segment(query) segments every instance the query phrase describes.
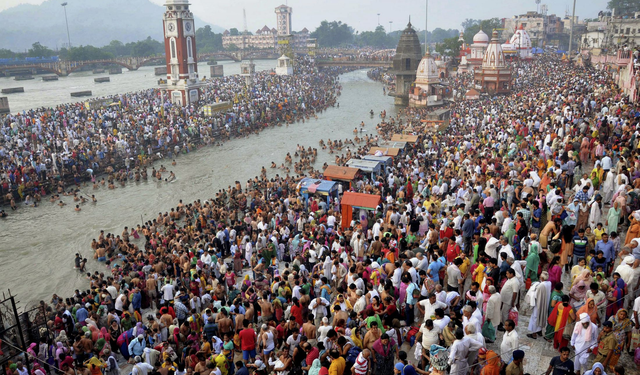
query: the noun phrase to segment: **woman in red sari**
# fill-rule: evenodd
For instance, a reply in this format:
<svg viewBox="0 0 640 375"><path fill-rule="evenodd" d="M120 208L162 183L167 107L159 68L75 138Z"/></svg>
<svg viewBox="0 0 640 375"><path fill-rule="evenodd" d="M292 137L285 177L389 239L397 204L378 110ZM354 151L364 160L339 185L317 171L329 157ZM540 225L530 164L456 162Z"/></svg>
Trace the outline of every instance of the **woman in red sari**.
<svg viewBox="0 0 640 375"><path fill-rule="evenodd" d="M568 296L562 296L562 303L557 303L548 318L548 324L554 328L553 344L555 349L558 349L569 345L569 339L564 336L565 327L573 321L575 321L575 313L569 303L571 298Z"/></svg>

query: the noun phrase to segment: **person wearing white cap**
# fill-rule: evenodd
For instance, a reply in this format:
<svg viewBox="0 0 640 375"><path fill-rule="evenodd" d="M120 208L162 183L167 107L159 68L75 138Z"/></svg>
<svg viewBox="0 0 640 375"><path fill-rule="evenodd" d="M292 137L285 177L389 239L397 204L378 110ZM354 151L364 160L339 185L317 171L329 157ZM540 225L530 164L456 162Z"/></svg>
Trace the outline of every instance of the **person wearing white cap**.
<svg viewBox="0 0 640 375"><path fill-rule="evenodd" d="M615 273L618 273L624 282L628 284L628 282L632 280L634 270L633 270L632 266L634 262L634 256L629 255L624 257L620 265L615 269Z"/></svg>
<svg viewBox="0 0 640 375"><path fill-rule="evenodd" d="M591 351L598 345L597 341L598 335L598 327L592 322L588 313L583 313L579 315L579 324L576 324L571 338L571 344L575 349L576 354L575 359L576 374L578 375L588 369L587 364Z"/></svg>
<svg viewBox="0 0 640 375"><path fill-rule="evenodd" d="M144 335L141 334L137 336L137 339L131 341L128 346L128 350L130 355L135 356L142 356L144 352L144 348L146 347L146 343L144 339Z"/></svg>
<svg viewBox="0 0 640 375"><path fill-rule="evenodd" d="M154 366L151 365L142 361L141 357L137 354L134 359L135 364L134 365L131 372L132 375L146 375L150 373L150 371L154 371Z"/></svg>

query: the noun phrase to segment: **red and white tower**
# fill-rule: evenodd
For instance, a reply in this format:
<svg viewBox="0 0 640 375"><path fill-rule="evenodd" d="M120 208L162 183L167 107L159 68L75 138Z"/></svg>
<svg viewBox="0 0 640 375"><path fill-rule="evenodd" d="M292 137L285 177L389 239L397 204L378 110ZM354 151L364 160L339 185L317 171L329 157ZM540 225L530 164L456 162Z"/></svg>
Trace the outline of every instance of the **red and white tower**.
<svg viewBox="0 0 640 375"><path fill-rule="evenodd" d="M164 28L166 65L167 69L167 82L161 86L171 98L172 103L182 106L198 101L200 95L199 88L205 85L199 80L197 68L197 60L194 19L193 14L189 9L189 0L166 0L165 5L166 9L163 20Z"/></svg>

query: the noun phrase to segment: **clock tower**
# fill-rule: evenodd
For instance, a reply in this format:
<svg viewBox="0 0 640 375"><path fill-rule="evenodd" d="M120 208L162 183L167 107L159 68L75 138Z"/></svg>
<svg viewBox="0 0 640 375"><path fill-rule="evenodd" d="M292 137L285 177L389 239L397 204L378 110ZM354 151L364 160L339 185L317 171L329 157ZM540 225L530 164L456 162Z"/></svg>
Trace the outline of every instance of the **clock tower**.
<svg viewBox="0 0 640 375"><path fill-rule="evenodd" d="M184 106L198 101L200 97L200 88L205 85L199 80L197 68L197 59L195 37L195 29L193 13L189 9L188 0L166 0L165 6L166 10L163 18L165 50L167 73L166 83L162 82L160 85L171 99L172 103L180 106Z"/></svg>

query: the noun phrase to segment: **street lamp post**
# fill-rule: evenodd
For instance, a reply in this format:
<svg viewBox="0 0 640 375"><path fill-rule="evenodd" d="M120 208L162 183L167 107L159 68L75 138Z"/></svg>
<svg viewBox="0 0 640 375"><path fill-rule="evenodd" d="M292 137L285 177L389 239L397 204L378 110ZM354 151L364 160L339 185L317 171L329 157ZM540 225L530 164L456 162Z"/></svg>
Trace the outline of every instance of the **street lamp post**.
<svg viewBox="0 0 640 375"><path fill-rule="evenodd" d="M392 31L392 25L393 21L389 21L389 35Z"/></svg>
<svg viewBox="0 0 640 375"><path fill-rule="evenodd" d="M428 0L426 0L425 21L425 55L428 51L428 47L427 40L428 33L427 29L428 23Z"/></svg>
<svg viewBox="0 0 640 375"><path fill-rule="evenodd" d="M571 59L572 53L573 32L574 26L575 14L576 0L573 0L573 8L572 17L570 21L570 38L569 42L568 55L569 59Z"/></svg>
<svg viewBox="0 0 640 375"><path fill-rule="evenodd" d="M377 20L377 25L380 26L380 13L377 13L378 21Z"/></svg>
<svg viewBox="0 0 640 375"><path fill-rule="evenodd" d="M65 18L67 35L68 37L68 48L71 49L70 37L68 23L67 15L66 10L67 2L63 2L61 5L64 9Z"/></svg>

